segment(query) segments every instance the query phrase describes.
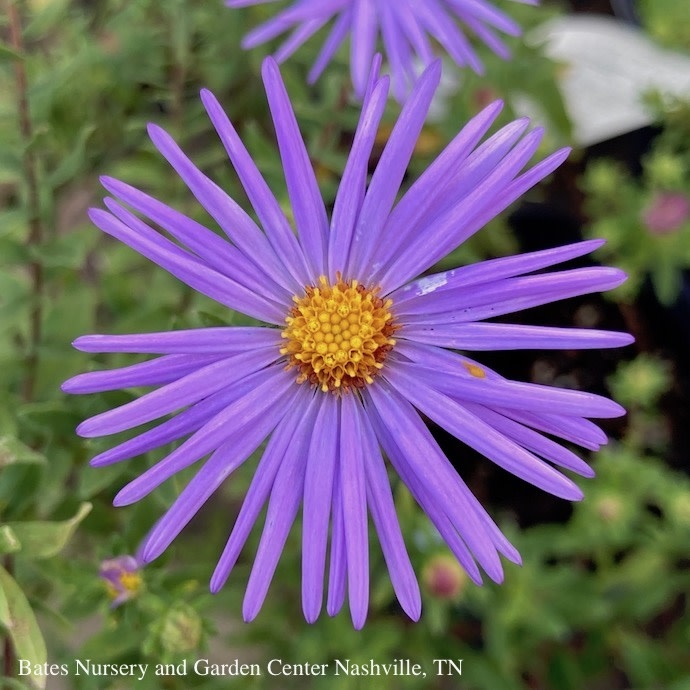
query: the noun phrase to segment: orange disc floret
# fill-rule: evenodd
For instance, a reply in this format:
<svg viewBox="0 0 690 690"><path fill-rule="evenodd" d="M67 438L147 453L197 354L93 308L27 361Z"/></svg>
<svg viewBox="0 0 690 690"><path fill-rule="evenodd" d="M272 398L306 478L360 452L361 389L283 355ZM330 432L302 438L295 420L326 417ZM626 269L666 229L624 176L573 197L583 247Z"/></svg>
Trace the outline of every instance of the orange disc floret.
<svg viewBox="0 0 690 690"><path fill-rule="evenodd" d="M292 297L295 304L286 318L287 326L281 335L287 341L280 353L289 356L288 368L297 367L299 373L296 382L317 385L325 392L347 391L352 386L360 388L369 383L382 367L387 354L396 343L392 336L396 329L390 309L393 300L384 300L378 297L379 288L368 289L354 280L345 282L339 277L334 285L330 285L326 277L321 275L318 286L307 286L303 297Z"/></svg>

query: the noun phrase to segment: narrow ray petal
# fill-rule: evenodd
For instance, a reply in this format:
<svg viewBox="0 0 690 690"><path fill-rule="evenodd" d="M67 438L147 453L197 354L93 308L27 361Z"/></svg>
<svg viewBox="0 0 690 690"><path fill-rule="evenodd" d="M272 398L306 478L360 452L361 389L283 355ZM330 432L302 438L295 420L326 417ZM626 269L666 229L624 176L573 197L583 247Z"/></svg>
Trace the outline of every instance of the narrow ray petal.
<svg viewBox="0 0 690 690"><path fill-rule="evenodd" d="M419 365L411 366L401 363L396 363L395 369L402 371L407 379L421 381L423 385L431 386L443 393L471 402L535 412L598 418L612 418L624 415L626 411L615 402L596 394L535 384L504 380L492 380L488 377L482 379L471 376L467 376L467 372L446 368L440 370Z"/></svg>
<svg viewBox="0 0 690 690"><path fill-rule="evenodd" d="M272 59L268 58L263 63L262 72L270 109L275 129L289 195L297 229L305 255L314 272L314 279L325 272L326 249L328 230L328 219L313 169L286 90L277 65Z"/></svg>
<svg viewBox="0 0 690 690"><path fill-rule="evenodd" d="M362 628L367 617L369 597L369 565L366 490L366 484L363 451L361 444L362 432L360 410L355 406L362 405L354 395L346 395L342 397L340 426L340 488L344 515L345 547L346 545L349 602L353 625L357 630Z"/></svg>
<svg viewBox="0 0 690 690"><path fill-rule="evenodd" d="M496 551L482 521L482 516L475 511L467 498L467 489L445 456L440 450L412 406L385 382L369 387L367 392L382 422L395 442L418 481L424 485L429 493L444 511L479 563L493 580L500 582L503 578L503 571Z"/></svg>
<svg viewBox="0 0 690 690"><path fill-rule="evenodd" d="M411 300L441 290L448 290L470 285L479 285L513 277L550 267L585 255L604 245L604 240L589 240L560 247L495 259L491 259L424 277L411 282L390 294L397 306Z"/></svg>
<svg viewBox="0 0 690 690"><path fill-rule="evenodd" d="M204 88L201 92L201 99L213 124L238 175L244 189L274 250L284 263L297 288L308 284L309 271L302 251L278 202L272 193L227 116L214 95Z"/></svg>
<svg viewBox="0 0 690 690"><path fill-rule="evenodd" d="M170 383L222 358L223 355L164 355L156 359L116 369L89 372L72 377L62 384L61 389L65 392L73 394L81 394L108 391L140 386L162 385Z"/></svg>
<svg viewBox="0 0 690 690"><path fill-rule="evenodd" d="M113 178L102 177L101 182L106 189L121 200L159 225L167 232L189 248L211 267L264 297L282 303L289 303L289 292L280 286L254 263L246 258L238 249L201 224L189 218L133 187Z"/></svg>
<svg viewBox="0 0 690 690"><path fill-rule="evenodd" d="M421 614L421 597L417 580L406 549L398 520L387 474L376 437L367 416L361 411L361 424L364 435L365 449L364 458L367 481L367 501L380 542L386 563L396 595L403 609L412 620L418 620Z"/></svg>
<svg viewBox="0 0 690 690"><path fill-rule="evenodd" d="M269 269L273 278L289 289L290 284L283 264L272 249L265 236L236 202L200 171L193 164L167 132L155 125L149 125L148 132L152 142L182 179L199 202L227 235L244 254L249 259L257 263L260 268Z"/></svg>
<svg viewBox="0 0 690 690"><path fill-rule="evenodd" d="M269 502L264 526L259 545L249 578L243 604L243 618L248 622L254 619L258 613L264 600L291 527L296 517L303 494L307 451L310 435L306 428L304 433L295 435L293 442L289 445L274 481Z"/></svg>
<svg viewBox="0 0 690 690"><path fill-rule="evenodd" d="M95 416L82 423L77 430L80 435L88 437L112 434L146 423L186 406L195 403L255 371L262 369L276 360L279 355L272 347L233 356L207 365L177 380L126 404Z"/></svg>
<svg viewBox="0 0 690 690"><path fill-rule="evenodd" d="M108 213L99 209L91 209L88 214L92 222L104 232L120 240L194 289L222 304L266 322L281 324L283 311L277 304L267 301L231 279L216 272L152 230L146 235L139 231L135 231Z"/></svg>
<svg viewBox="0 0 690 690"><path fill-rule="evenodd" d="M344 525L345 519L343 511L342 494L340 486L340 463L338 458L334 479L333 492L332 515L331 545L328 583L327 610L328 616L336 616L340 611L344 603L347 589L347 559L345 529Z"/></svg>
<svg viewBox="0 0 690 690"><path fill-rule="evenodd" d="M192 354L201 355L219 353L227 356L251 350L274 346L279 349L281 342L280 330L257 327L213 327L156 333L124 335L103 335L97 334L78 337L72 344L76 349L84 352L101 353L119 352L149 354Z"/></svg>
<svg viewBox="0 0 690 690"><path fill-rule="evenodd" d="M348 265L348 275L367 276L371 273L367 269L373 251L380 239L380 235L394 202L433 96L440 80L441 70L441 61L436 61L423 74L406 103L394 127L371 180L354 231Z"/></svg>
<svg viewBox="0 0 690 690"><path fill-rule="evenodd" d="M454 436L511 473L540 488L559 497L571 500L580 500L583 496L581 490L570 480L485 422L449 397L421 384L419 378L411 385L406 378L391 372L387 378L414 406Z"/></svg>
<svg viewBox="0 0 690 690"><path fill-rule="evenodd" d="M406 326L399 336L430 344L453 349L464 349L472 351L493 350L542 349L594 349L622 347L634 343L634 338L627 333L589 329L566 328L490 323L462 323L449 325L437 324L432 326L420 325Z"/></svg>
<svg viewBox="0 0 690 690"><path fill-rule="evenodd" d="M258 517L271 491L276 476L294 440L306 435L312 424L317 410L316 398L306 390L300 390L295 405L285 410L285 415L272 435L262 456L234 525L233 529L211 578L210 589L214 594L223 587L243 548L254 524Z"/></svg>
<svg viewBox="0 0 690 690"><path fill-rule="evenodd" d="M332 506L333 484L339 445L339 431L340 401L334 396L326 396L322 403L313 428L308 453L304 489L303 512L302 557L302 603L305 619L311 623L315 622L321 611L328 540L329 522Z"/></svg>
<svg viewBox="0 0 690 690"><path fill-rule="evenodd" d="M251 448L245 455L250 454L274 427L282 416L281 403L288 403L295 395L294 387L289 379L274 372L270 372L271 376L261 383L253 390L226 407L212 418L198 431L170 454L140 475L120 491L115 498L114 504L118 506L127 505L137 501L149 493L170 477L226 443L233 442L239 449ZM270 427L269 431L263 431L267 423Z"/></svg>

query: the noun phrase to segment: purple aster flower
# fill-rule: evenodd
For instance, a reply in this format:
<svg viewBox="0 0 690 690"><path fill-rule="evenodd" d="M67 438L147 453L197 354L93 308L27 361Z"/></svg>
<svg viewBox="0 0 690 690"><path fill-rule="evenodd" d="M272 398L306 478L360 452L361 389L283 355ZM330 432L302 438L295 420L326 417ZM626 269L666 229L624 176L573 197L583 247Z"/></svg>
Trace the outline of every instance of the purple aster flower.
<svg viewBox="0 0 690 690"><path fill-rule="evenodd" d="M268 511L244 598L244 620L253 620L261 607L292 524L302 506L302 604L307 621L315 621L322 607L326 559L330 548L327 609L332 616L342 608L347 590L354 625L361 628L367 615L369 586L368 511L374 524L397 597L411 619L420 617L420 593L396 516L387 465L397 472L474 582L482 583L481 569L495 582L504 579L500 555L519 563L519 557L446 458L420 417L420 412L505 469L560 498L579 500L583 493L560 468L588 477L593 474L586 462L551 437L597 450L607 438L589 418L617 417L625 412L618 404L594 394L510 381L458 351L618 347L633 340L623 333L492 323L486 319L557 300L616 287L626 278L620 270L598 267L533 273L590 252L602 243L592 241L485 262L417 278L558 166L568 155L564 148L524 171L544 133L521 118L479 144L502 108L498 101L473 118L396 204L398 192L440 76L440 62L433 63L414 86L368 184L368 162L387 97L389 78L372 71L350 155L329 217L275 60L264 61L263 75L294 218L294 231L217 100L206 90L200 96L258 217L258 224L185 156L170 136L153 124L148 130L154 143L230 241L126 183L104 177L107 210L91 210L92 222L200 292L265 324L257 327L219 327L133 335L93 335L77 338L74 346L82 351L148 353L159 357L119 369L81 374L63 384L68 393L89 393L135 386L159 386L140 398L85 420L77 430L85 438L114 434L157 420L164 421L94 457L91 465L101 466L131 458L163 445L186 439L172 452L122 489L114 499L117 507L137 502L179 471L207 458L139 550L145 563L159 557L216 489L268 438L245 499L210 583L214 592L224 585L265 503Z"/></svg>
<svg viewBox="0 0 690 690"><path fill-rule="evenodd" d="M461 28L467 28L494 52L507 60L511 52L495 31L513 36L521 34L520 26L486 0L338 0L294 0L278 14L249 33L243 41L243 48L252 48L288 31L292 32L274 55L278 63L286 60L305 42L331 20L335 20L309 75L309 82L316 81L347 36L351 32L351 74L356 93L361 99L376 49L377 37L381 35L393 76L393 93L401 102L415 80L417 60L428 66L434 59L433 41L439 43L457 64L470 67L480 74L483 65ZM234 9L277 0L226 0L226 5ZM514 0L524 4L537 5L539 0Z"/></svg>
<svg viewBox="0 0 690 690"><path fill-rule="evenodd" d="M135 597L142 588L142 579L140 573L140 564L134 556L124 555L112 559L104 560L100 565L99 575L105 583L108 593L112 599L111 608L116 607Z"/></svg>

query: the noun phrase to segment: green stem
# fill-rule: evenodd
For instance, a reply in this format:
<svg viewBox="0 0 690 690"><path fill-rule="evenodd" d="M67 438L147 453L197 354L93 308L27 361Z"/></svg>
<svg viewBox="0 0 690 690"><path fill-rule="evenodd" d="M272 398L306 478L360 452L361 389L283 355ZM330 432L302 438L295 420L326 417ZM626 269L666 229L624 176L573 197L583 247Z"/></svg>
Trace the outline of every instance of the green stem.
<svg viewBox="0 0 690 690"><path fill-rule="evenodd" d="M29 107L27 75L23 58L14 61L14 70L17 96L19 128L24 151L23 160L24 177L26 182L28 230L26 244L28 248L40 246L44 235L41 220L40 201L37 168L37 160L32 146L33 130ZM41 340L42 330L42 295L44 287L44 274L41 262L37 259L31 262L28 267L32 286L33 302L29 318L29 341L25 360L26 372L22 393L24 400L28 401L33 399L38 365L38 346ZM10 45L15 52L24 56L24 46L21 19L17 0L6 0L7 15L9 22Z"/></svg>
<svg viewBox="0 0 690 690"><path fill-rule="evenodd" d="M24 62L25 48L23 38L19 0L5 0L10 46L20 57L14 61L14 73L17 93L18 123L23 149L23 169L26 186L26 202L28 229L26 245L29 249L41 245L43 238L43 230L41 220L37 165L37 160L32 146L33 130L29 106L28 91L28 80ZM25 361L26 374L22 388L22 398L26 401L33 400L38 364L38 348L42 334L42 296L44 288L44 274L41 262L36 258L28 266L33 298L29 319L29 338ZM15 678L16 666L15 650L8 634L3 641L3 667L4 677ZM11 554L3 558L3 565L11 576L14 571L14 560Z"/></svg>

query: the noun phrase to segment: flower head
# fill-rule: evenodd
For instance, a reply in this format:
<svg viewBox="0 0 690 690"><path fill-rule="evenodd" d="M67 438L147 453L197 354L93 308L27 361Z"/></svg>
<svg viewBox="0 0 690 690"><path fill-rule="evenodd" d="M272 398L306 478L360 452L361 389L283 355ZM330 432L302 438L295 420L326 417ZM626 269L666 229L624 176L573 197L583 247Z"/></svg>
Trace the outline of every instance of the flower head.
<svg viewBox="0 0 690 690"><path fill-rule="evenodd" d="M142 579L140 573L140 565L136 558L129 555L123 555L112 559L104 560L100 565L99 575L105 583L108 593L112 600L111 607L114 608L137 596L142 586Z"/></svg>
<svg viewBox="0 0 690 690"><path fill-rule="evenodd" d="M428 593L438 599L449 601L457 600L462 593L467 583L467 574L461 567L456 559L447 554L436 554L425 565L422 572L422 580Z"/></svg>
<svg viewBox="0 0 690 690"><path fill-rule="evenodd" d="M145 352L159 357L126 368L77 375L62 386L70 393L87 393L143 385L160 387L133 401L88 419L77 430L85 438L113 434L177 413L172 417L94 457L91 464L101 466L130 458L173 441L186 440L118 493L116 506L137 502L179 471L209 457L148 535L140 552L147 563L161 554L211 495L268 437L252 482L210 583L214 592L224 585L265 502L268 512L244 600L244 619L253 620L261 607L291 527L302 505L303 610L308 621L316 620L322 607L327 553L330 547L327 610L332 616L341 609L347 592L354 626L361 627L367 615L369 586L367 510L373 520L399 602L412 619L420 617L420 592L398 523L383 453L474 582L482 583L481 569L496 582L504 578L500 555L519 563L518 554L466 486L423 423L420 412L505 469L554 495L577 501L583 494L557 467L592 477L586 463L551 436L595 450L607 439L588 417L621 416L622 407L598 395L510 381L459 351L617 347L632 341L626 333L488 323L487 319L567 297L613 288L625 279L621 271L600 267L533 273L583 255L600 245L597 240L485 262L416 278L557 167L569 153L563 149L523 172L543 136L524 119L511 123L480 144L502 107L497 101L473 118L396 204L398 192L440 76L438 61L426 70L407 101L368 184L368 162L387 96L389 79L372 72L349 158L329 217L275 60L264 61L263 76L292 208L294 231L217 100L206 90L201 98L256 213L258 224L185 156L169 135L154 125L148 130L155 145L226 234L229 241L137 189L104 177L107 210L91 210L92 222L200 292L265 324L257 327L222 327L133 335L94 335L77 338L74 346L86 352ZM156 230L123 203L162 229Z"/></svg>
<svg viewBox="0 0 690 690"><path fill-rule="evenodd" d="M310 82L316 81L349 33L351 37L351 76L358 97L363 95L376 49L377 37L381 35L393 76L393 92L398 100L403 100L415 78L416 60L427 66L435 59L431 41L437 41L458 65L468 66L478 73L482 73L482 64L462 30L466 28L498 55L506 59L510 56L510 51L495 31L514 36L520 34L520 27L509 17L486 0L381 0L294 0L272 18L249 33L243 41L243 47L252 48L289 31L293 31L274 54L279 63L285 61L307 40L333 19L332 28L309 75ZM225 0L229 7L238 8L273 2L277 0ZM526 4L537 4L539 0L514 0Z"/></svg>
<svg viewBox="0 0 690 690"><path fill-rule="evenodd" d="M681 228L690 218L690 198L679 192L663 192L656 195L649 206L642 213L643 222L649 231L657 235L661 235L673 232Z"/></svg>

